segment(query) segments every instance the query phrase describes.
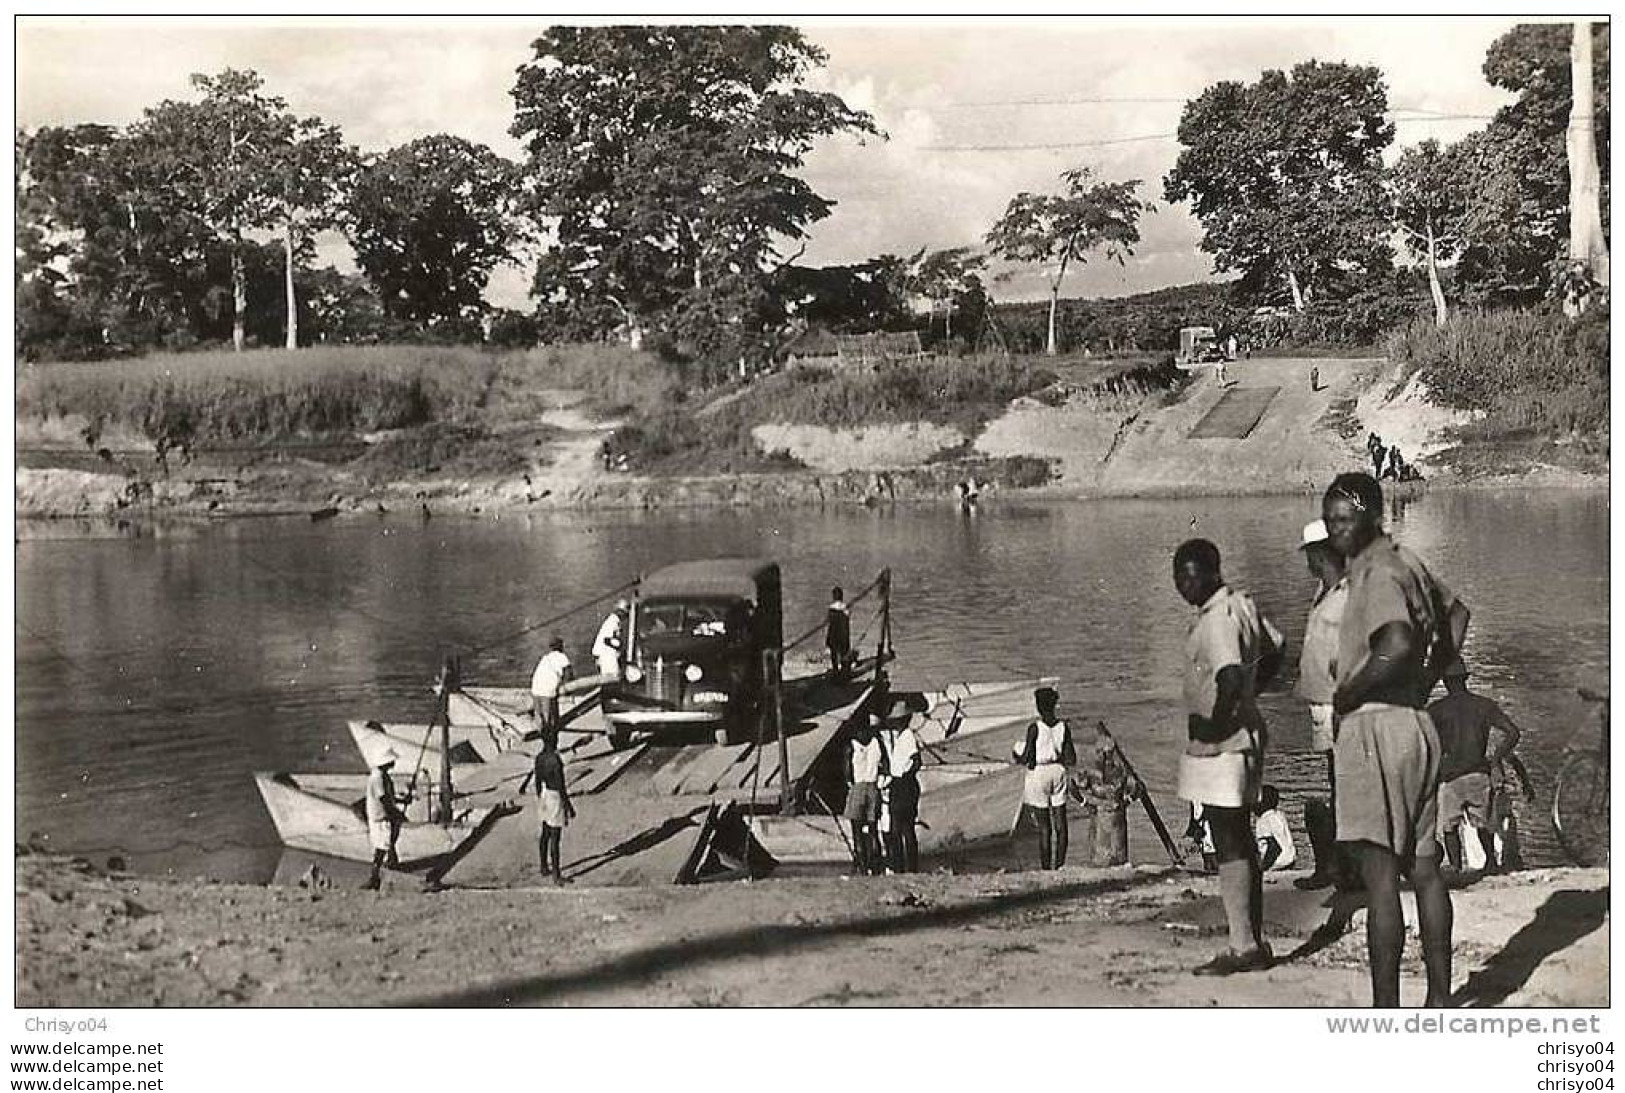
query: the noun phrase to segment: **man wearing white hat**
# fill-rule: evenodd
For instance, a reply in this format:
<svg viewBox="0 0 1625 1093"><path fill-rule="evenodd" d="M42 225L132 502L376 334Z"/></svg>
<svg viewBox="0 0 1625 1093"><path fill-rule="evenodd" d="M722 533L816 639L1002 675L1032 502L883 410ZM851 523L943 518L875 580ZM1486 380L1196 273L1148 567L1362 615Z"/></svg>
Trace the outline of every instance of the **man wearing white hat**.
<svg viewBox="0 0 1625 1093"><path fill-rule="evenodd" d="M591 654L595 661L598 675L609 681L619 680L622 669L622 651L624 647L625 619L630 610L629 601L620 598L601 624L591 648Z"/></svg>
<svg viewBox="0 0 1625 1093"><path fill-rule="evenodd" d="M1315 858L1314 874L1295 883L1302 889L1323 888L1336 882L1339 874L1335 844L1335 810L1336 778L1332 755L1334 744L1332 700L1336 689L1336 659L1340 627L1347 598L1346 565L1341 555L1332 548L1324 520L1316 519L1303 527L1300 544L1310 573L1320 584L1308 617L1300 660L1297 694L1308 702L1311 721L1311 750L1326 757L1332 803L1330 807L1317 799L1308 803L1305 818Z"/></svg>
<svg viewBox="0 0 1625 1093"><path fill-rule="evenodd" d="M370 843L373 853L371 875L363 887L372 891L380 888L382 868L386 865L392 868L398 864L396 846L401 826L405 818L390 773L398 758L394 748L388 748L379 758L368 779L365 804Z"/></svg>

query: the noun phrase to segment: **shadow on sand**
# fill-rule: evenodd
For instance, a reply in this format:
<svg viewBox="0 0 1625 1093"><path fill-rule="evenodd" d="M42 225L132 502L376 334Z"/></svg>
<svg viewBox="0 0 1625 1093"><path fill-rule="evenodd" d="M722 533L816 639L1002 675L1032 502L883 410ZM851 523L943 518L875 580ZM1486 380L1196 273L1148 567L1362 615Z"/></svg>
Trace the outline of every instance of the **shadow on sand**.
<svg viewBox="0 0 1625 1093"><path fill-rule="evenodd" d="M1134 877L1082 882L1003 895L969 905L883 916L867 916L843 922L796 925L763 924L707 936L653 946L595 966L550 975L513 978L469 989L442 993L409 1000L404 1006L473 1007L541 1003L576 990L641 982L685 968L703 964L781 955L797 949L851 937L873 938L893 936L919 930L947 928L1040 905L1125 891L1142 885L1163 883L1167 876L1157 873Z"/></svg>
<svg viewBox="0 0 1625 1093"><path fill-rule="evenodd" d="M1608 912L1610 888L1587 890L1564 890L1553 893L1537 910L1534 918L1509 939L1505 947L1471 975L1451 999L1451 1006L1482 1008L1499 1005L1523 987L1546 958L1566 948L1602 926Z"/></svg>

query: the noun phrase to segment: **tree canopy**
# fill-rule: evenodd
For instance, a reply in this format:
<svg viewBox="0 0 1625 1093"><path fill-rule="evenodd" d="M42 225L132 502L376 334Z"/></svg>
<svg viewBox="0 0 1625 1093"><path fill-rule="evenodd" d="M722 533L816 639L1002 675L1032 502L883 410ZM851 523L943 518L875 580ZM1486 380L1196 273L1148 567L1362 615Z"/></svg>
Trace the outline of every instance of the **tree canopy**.
<svg viewBox="0 0 1625 1093"><path fill-rule="evenodd" d="M1340 284L1388 269L1391 263L1387 201L1384 191L1382 153L1393 140L1385 84L1375 67L1307 61L1287 72L1266 70L1255 84L1225 81L1211 86L1185 106L1178 129L1182 150L1164 185L1169 202L1189 201L1204 230L1201 248L1213 255L1217 269L1242 273L1244 285L1256 295L1274 287L1300 309L1318 294L1335 293Z"/></svg>
<svg viewBox="0 0 1625 1093"><path fill-rule="evenodd" d="M1491 303L1527 303L1541 298L1548 290L1554 262L1560 260L1568 232L1568 170L1565 138L1572 95L1569 53L1573 30L1569 23L1519 25L1493 42L1482 69L1490 83L1518 95L1517 101L1500 109L1486 127L1458 144L1462 178L1470 195L1467 238L1457 269L1457 279L1472 298ZM1601 209L1605 234L1609 228L1609 25L1593 26L1595 117L1595 138L1601 177Z"/></svg>
<svg viewBox="0 0 1625 1093"><path fill-rule="evenodd" d="M375 289L389 318L424 328L471 320L483 307L483 294L495 266L513 261L522 226L514 214L519 169L483 145L452 136L438 135L417 139L373 159L358 174L346 204L345 225L359 265Z"/></svg>
<svg viewBox="0 0 1625 1093"><path fill-rule="evenodd" d="M833 95L799 86L826 57L791 27L552 27L533 42L533 57L517 72L513 132L527 147L526 207L554 242L535 272L534 293L555 330L598 337L616 328L665 331L681 338L705 337L745 354L773 318L765 312L765 288L784 246L803 239L809 225L827 216L833 205L794 174L816 141L841 133L876 134L872 118Z"/></svg>
<svg viewBox="0 0 1625 1093"><path fill-rule="evenodd" d="M1080 166L1063 172L1061 194L1018 193L985 237L990 251L995 255L1016 263L1042 263L1050 266L1050 308L1046 348L1049 355L1058 352L1055 319L1060 287L1070 265L1086 263L1090 254L1099 250L1107 259L1121 263L1139 241L1138 219L1154 207L1135 196L1141 181L1095 182L1092 169Z"/></svg>

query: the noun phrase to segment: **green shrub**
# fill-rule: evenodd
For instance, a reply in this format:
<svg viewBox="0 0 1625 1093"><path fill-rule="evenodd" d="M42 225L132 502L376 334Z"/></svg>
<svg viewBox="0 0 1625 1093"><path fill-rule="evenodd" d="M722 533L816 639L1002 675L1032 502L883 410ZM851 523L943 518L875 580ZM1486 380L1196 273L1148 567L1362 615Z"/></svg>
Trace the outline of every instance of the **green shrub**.
<svg viewBox="0 0 1625 1093"><path fill-rule="evenodd" d="M1442 330L1429 320L1419 319L1388 337L1387 348L1390 358L1420 372L1434 402L1454 408L1479 411L1486 415L1474 431L1482 435L1520 431L1543 437L1574 433L1607 434L1609 419L1609 316L1607 307L1593 307L1583 317L1572 321L1555 308L1455 312Z"/></svg>

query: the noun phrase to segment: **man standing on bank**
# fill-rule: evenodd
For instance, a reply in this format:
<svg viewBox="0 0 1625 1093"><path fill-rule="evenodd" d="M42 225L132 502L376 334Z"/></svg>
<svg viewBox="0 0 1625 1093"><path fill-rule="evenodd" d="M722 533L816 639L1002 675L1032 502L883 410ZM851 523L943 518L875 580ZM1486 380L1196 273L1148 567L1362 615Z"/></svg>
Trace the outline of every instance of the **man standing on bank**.
<svg viewBox="0 0 1625 1093"><path fill-rule="evenodd" d="M378 890L381 885L381 871L386 865L392 869L398 865L397 844L401 828L405 820L402 797L395 791L391 773L398 757L391 747L383 753L369 776L366 790L365 805L370 845L373 851L373 858L369 877L362 887L368 890Z"/></svg>
<svg viewBox="0 0 1625 1093"><path fill-rule="evenodd" d="M1173 558L1173 581L1180 596L1198 610L1187 640L1184 685L1188 740L1179 762L1179 796L1201 807L1212 834L1219 868L1221 896L1228 924L1229 949L1194 970L1197 975L1219 976L1269 968L1274 957L1262 937L1262 877L1250 815L1260 792L1265 741L1264 723L1255 701L1256 692L1277 672L1286 647L1280 633L1260 612L1248 594L1230 589L1223 580L1219 548L1203 538L1183 542Z"/></svg>
<svg viewBox="0 0 1625 1093"><path fill-rule="evenodd" d="M1443 669L1457 659L1470 613L1415 555L1394 543L1382 529L1383 497L1377 480L1363 473L1345 473L1335 479L1323 498L1323 515L1333 547L1348 560L1348 598L1340 631L1334 711L1339 720L1335 748L1337 837L1356 857L1368 895L1367 938L1374 1006L1395 1007L1400 1003L1399 968L1404 939L1399 890L1400 875L1410 878L1416 897L1427 982L1426 1006L1446 1006L1451 993L1452 905L1438 865L1437 806L1441 750L1436 730L1424 707Z"/></svg>
<svg viewBox="0 0 1625 1093"><path fill-rule="evenodd" d="M1024 737L1013 746L1014 760L1027 769L1023 785L1023 812L1039 831L1040 867L1047 870L1061 868L1066 862L1069 835L1066 802L1070 789L1070 772L1077 762L1075 747L1068 726L1058 715L1059 694L1054 688L1042 687L1033 692L1038 718L1028 725Z"/></svg>
<svg viewBox="0 0 1625 1093"><path fill-rule="evenodd" d="M1310 573L1319 581L1319 588L1308 617L1300 656L1297 694L1308 702L1311 721L1311 750L1326 757L1331 804L1317 797L1305 802L1305 822L1314 855L1314 874L1294 882L1299 889L1313 890L1337 883L1341 877L1335 839L1334 823L1336 792L1332 701L1335 691L1337 646L1347 593L1344 559L1331 546L1324 521L1318 519L1303 527L1301 546Z"/></svg>

